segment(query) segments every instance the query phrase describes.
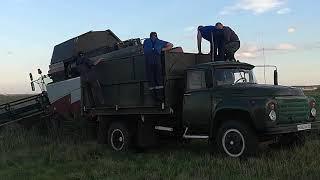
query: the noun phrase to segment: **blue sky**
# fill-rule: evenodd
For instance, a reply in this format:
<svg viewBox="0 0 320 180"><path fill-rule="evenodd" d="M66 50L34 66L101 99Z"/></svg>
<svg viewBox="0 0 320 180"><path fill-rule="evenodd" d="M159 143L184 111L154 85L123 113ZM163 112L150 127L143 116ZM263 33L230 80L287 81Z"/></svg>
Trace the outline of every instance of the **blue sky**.
<svg viewBox="0 0 320 180"><path fill-rule="evenodd" d="M101 30L110 29L123 40L136 37L145 38L152 31L157 31L160 38L171 42L176 46L182 46L185 51L196 52L196 26L201 25L210 25L220 21L234 29L240 37L242 46L237 54L237 58L243 61L258 65L264 63L278 65L280 83L286 85L303 85L320 84L320 51L320 26L319 22L320 14L319 10L320 2L308 0L233 0L225 1L209 0L205 1L177 0L150 1L146 0L126 1L116 1L94 0L90 1L60 0L51 1L45 0L2 0L0 9L0 93L30 93L28 73L40 68L47 72L54 45L91 30ZM257 72L258 80L261 79L261 73ZM263 56L262 48L266 49Z"/></svg>

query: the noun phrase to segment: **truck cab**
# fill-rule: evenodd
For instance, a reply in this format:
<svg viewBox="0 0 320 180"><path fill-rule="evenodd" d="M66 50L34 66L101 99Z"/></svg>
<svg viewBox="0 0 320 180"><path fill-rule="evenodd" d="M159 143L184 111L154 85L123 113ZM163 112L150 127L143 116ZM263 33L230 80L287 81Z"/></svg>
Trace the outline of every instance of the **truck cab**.
<svg viewBox="0 0 320 180"><path fill-rule="evenodd" d="M312 129L319 129L319 123L316 119L316 103L314 99L306 97L301 89L276 85L272 85L258 84L254 75L253 70L254 66L246 63L236 62L212 62L193 66L187 69L185 75L185 90L183 104L183 124L187 129L183 136L187 138L207 138L216 144L219 150L233 157L238 157L255 153L259 142L279 138L284 138L291 143L294 143L302 137L301 132Z"/></svg>

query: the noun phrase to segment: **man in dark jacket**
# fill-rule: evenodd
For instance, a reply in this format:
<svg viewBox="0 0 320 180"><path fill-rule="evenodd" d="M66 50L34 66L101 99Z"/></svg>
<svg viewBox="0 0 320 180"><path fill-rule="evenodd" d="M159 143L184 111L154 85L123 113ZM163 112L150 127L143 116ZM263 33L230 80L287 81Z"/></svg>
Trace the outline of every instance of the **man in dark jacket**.
<svg viewBox="0 0 320 180"><path fill-rule="evenodd" d="M201 47L202 39L204 39L210 42L210 50L211 58L215 60L213 61L223 61L224 59L224 40L223 31L218 29L214 26L199 26L198 29L197 39L198 51L201 55L202 52Z"/></svg>
<svg viewBox="0 0 320 180"><path fill-rule="evenodd" d="M161 55L162 51L166 51L172 49L173 45L173 44L170 43L159 39L156 32L150 32L150 37L145 40L143 45L144 53L146 60L146 70L147 76L149 83L149 89L153 91L157 99L158 100L162 100L163 94L163 72L161 59Z"/></svg>
<svg viewBox="0 0 320 180"><path fill-rule="evenodd" d="M81 88L82 98L83 98L81 102L83 103L83 101L88 101L88 104L90 104L90 106L95 106L98 104L96 103L104 104L104 99L102 94L102 90L99 82L95 74L92 70L93 67L98 64L101 60L93 61L86 57L84 53L79 51L77 59L76 57L76 63L78 71L80 74Z"/></svg>
<svg viewBox="0 0 320 180"><path fill-rule="evenodd" d="M215 28L223 31L224 42L224 46L225 60L228 61L234 61L236 60L234 54L235 56L235 52L240 48L240 42L239 38L235 32L229 27L228 26L224 26L222 23L218 22L217 24L216 22Z"/></svg>

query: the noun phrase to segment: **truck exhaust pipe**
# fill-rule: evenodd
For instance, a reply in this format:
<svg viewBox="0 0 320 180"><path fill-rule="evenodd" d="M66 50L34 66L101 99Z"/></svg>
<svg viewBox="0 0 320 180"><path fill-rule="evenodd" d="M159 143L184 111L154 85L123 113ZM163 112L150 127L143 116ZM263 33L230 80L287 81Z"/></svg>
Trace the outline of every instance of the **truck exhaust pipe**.
<svg viewBox="0 0 320 180"><path fill-rule="evenodd" d="M274 71L274 85L278 85L278 73L277 69L275 70Z"/></svg>

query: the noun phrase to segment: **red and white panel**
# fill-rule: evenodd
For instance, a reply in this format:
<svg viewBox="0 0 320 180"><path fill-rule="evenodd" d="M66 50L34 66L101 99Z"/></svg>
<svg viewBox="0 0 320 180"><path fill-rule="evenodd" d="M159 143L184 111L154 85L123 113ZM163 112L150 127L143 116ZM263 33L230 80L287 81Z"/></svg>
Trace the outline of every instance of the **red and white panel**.
<svg viewBox="0 0 320 180"><path fill-rule="evenodd" d="M67 113L72 113L80 112L81 91L80 82L80 77L76 77L78 78L69 79L67 80L49 84L46 86L49 100L53 107L54 111L64 114Z"/></svg>

